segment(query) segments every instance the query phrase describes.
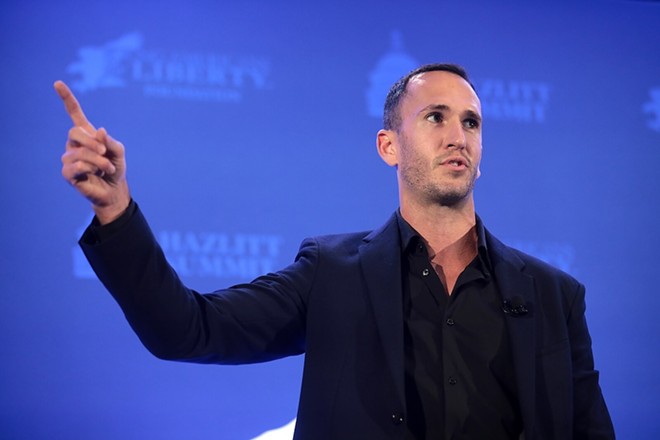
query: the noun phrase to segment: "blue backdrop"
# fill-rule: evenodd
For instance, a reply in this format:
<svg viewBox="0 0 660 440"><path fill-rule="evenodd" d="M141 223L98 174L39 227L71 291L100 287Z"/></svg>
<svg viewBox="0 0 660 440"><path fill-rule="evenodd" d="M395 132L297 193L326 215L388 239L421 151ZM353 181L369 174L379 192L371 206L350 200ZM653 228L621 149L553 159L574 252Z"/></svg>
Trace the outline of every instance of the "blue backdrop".
<svg viewBox="0 0 660 440"><path fill-rule="evenodd" d="M234 367L193 365L156 360L140 345L113 301L91 274L75 243L91 216L89 206L61 179L59 162L70 123L51 85L61 78L73 87L92 122L107 129L127 146L129 184L172 262L189 285L204 292L246 280L291 261L305 236L377 228L397 206L395 174L376 155L375 138L385 92L392 81L420 63L450 61L466 65L481 96L485 120L483 174L477 185L477 209L487 226L505 241L569 271L587 285L588 315L601 382L620 439L660 439L660 383L657 379L660 297L657 293L660 144L660 3L638 1L508 2L368 2L230 1L187 4L183 2L65 1L52 2L5 0L0 7L1 186L0 252L0 437L25 439L252 438L295 418L303 358L297 357L260 365Z"/></svg>

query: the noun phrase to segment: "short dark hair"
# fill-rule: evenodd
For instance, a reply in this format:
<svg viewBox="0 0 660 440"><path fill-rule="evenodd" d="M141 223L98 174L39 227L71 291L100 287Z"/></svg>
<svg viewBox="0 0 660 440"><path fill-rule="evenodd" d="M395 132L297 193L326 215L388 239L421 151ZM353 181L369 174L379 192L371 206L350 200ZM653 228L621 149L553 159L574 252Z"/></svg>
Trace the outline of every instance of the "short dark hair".
<svg viewBox="0 0 660 440"><path fill-rule="evenodd" d="M455 74L459 76L469 83L472 88L476 92L474 85L470 81L466 71L461 65L446 63L435 63L421 66L410 72L398 80L390 89L387 95L384 107L383 120L383 128L397 131L401 123L401 117L399 111L400 103L403 97L406 93L407 86L411 78L418 75L426 72L439 71L445 71Z"/></svg>

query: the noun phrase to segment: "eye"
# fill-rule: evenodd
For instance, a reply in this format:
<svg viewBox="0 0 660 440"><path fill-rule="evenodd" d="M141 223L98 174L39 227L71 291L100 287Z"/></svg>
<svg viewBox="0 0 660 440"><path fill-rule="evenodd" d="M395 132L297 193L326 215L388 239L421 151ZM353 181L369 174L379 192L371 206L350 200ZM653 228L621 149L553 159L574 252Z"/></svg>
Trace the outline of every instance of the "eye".
<svg viewBox="0 0 660 440"><path fill-rule="evenodd" d="M463 123L466 128L473 129L479 128L480 124L479 120L472 118L468 118L463 121Z"/></svg>
<svg viewBox="0 0 660 440"><path fill-rule="evenodd" d="M443 121L442 114L439 112L432 112L426 116L426 120L433 123L439 123Z"/></svg>

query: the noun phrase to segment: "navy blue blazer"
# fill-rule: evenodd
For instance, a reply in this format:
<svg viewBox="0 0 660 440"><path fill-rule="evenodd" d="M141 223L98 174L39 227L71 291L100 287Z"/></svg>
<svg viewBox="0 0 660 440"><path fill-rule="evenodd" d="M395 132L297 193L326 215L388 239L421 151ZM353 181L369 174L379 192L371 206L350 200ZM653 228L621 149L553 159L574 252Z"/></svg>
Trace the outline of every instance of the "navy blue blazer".
<svg viewBox="0 0 660 440"><path fill-rule="evenodd" d="M398 226L394 215L376 231L305 239L293 264L276 273L267 274L249 283L202 295L185 287L168 264L139 209L121 229L99 243L91 228L81 237L81 246L97 275L122 308L126 318L145 346L156 356L165 359L224 364L250 363L306 353L295 439L402 439L405 427L404 362L401 265ZM495 278L503 298L522 297L529 313L520 316L506 315L523 424L525 439L614 439L613 427L598 383L598 372L594 370L591 343L585 319L584 287L572 277L534 258L504 245L487 232L487 242Z"/></svg>

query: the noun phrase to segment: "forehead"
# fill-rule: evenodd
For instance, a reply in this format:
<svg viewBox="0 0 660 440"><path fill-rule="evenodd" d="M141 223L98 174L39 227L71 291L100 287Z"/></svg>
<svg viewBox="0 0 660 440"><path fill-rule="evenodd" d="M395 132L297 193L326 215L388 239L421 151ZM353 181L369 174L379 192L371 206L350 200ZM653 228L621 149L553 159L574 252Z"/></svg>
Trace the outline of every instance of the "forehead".
<svg viewBox="0 0 660 440"><path fill-rule="evenodd" d="M471 111L481 115L481 106L479 98L468 82L454 73L443 71L433 71L422 73L411 78L407 85L401 108L403 117L409 116L430 105L443 105L448 107L453 111L460 112Z"/></svg>

